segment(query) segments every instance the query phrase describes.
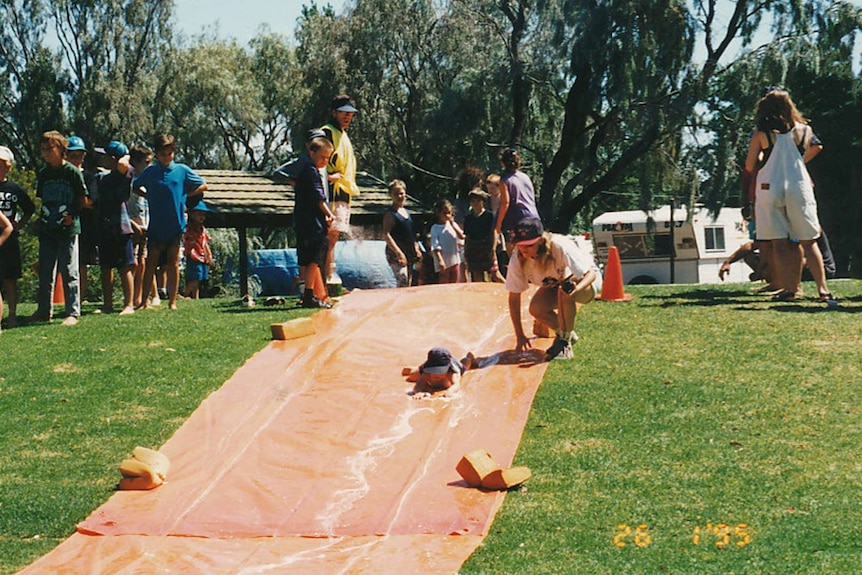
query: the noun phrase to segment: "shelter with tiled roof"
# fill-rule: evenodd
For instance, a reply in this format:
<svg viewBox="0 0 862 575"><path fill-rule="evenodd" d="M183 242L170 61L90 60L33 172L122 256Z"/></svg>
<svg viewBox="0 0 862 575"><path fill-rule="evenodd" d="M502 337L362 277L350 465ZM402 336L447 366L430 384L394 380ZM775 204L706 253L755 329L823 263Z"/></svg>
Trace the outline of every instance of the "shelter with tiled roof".
<svg viewBox="0 0 862 575"><path fill-rule="evenodd" d="M212 212L207 217L206 227L217 228L236 228L239 235L240 290L242 295L248 294L248 253L247 232L248 228L277 227L289 228L293 226L294 190L288 179L278 173L272 174L255 172L218 170L195 170L207 181L208 189L203 199ZM382 236L382 219L387 208L391 203L387 187L384 183L371 177L361 176L356 179L361 193L354 198L351 207L351 225L365 229L364 236ZM430 213L413 198L408 196L406 207L413 213L422 218Z"/></svg>

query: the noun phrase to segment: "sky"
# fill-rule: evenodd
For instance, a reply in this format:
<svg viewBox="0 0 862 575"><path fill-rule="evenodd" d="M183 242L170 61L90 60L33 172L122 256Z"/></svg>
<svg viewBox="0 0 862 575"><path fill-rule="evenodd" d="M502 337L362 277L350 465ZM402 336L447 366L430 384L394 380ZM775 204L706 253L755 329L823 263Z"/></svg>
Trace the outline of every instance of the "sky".
<svg viewBox="0 0 862 575"><path fill-rule="evenodd" d="M204 28L218 25L219 36L223 38L234 38L242 45L246 45L251 38L255 36L261 25L267 24L272 31L291 38L303 5L310 4L310 0L237 0L229 2L224 0L175 0L175 16L178 27L187 36L193 36L203 32ZM330 4L338 15L342 13L345 0L317 0L316 4L320 7Z"/></svg>
<svg viewBox="0 0 862 575"><path fill-rule="evenodd" d="M292 37L303 5L311 4L311 0L235 0L231 2L223 0L175 0L175 16L178 27L187 36L193 36L203 32L205 28L218 29L218 34L222 39L234 38L242 45L246 45L265 23L272 31ZM350 0L315 0L318 6L331 5L337 14L342 14L345 6ZM859 70L861 44L854 56L854 69ZM862 0L850 0L851 5L862 6ZM731 50L730 58L735 56L735 50Z"/></svg>

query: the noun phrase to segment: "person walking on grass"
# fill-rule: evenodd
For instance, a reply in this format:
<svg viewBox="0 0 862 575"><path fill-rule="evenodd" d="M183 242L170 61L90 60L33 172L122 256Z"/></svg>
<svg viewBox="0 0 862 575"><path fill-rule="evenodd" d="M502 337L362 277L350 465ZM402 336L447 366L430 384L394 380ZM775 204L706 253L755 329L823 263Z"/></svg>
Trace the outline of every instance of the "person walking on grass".
<svg viewBox="0 0 862 575"><path fill-rule="evenodd" d="M794 301L799 297L803 261L806 260L821 301L829 301L834 299L827 286L822 254L816 240L821 234L813 183L805 164L821 152L822 145L797 109L789 94L783 89L770 90L758 103L755 121L756 129L751 138L745 168L749 178L756 178L756 195L754 201L757 240L771 243L770 257L774 265L772 269L781 291L773 297L777 301Z"/></svg>

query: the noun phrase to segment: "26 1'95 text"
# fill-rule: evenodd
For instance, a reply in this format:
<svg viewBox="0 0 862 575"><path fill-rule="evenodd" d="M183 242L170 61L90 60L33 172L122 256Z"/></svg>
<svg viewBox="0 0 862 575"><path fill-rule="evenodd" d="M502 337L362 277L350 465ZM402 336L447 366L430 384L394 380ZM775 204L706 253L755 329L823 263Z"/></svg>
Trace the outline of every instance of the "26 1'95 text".
<svg viewBox="0 0 862 575"><path fill-rule="evenodd" d="M749 532L751 528L746 524L729 525L722 523L716 524L708 523L704 526L696 526L692 529L691 540L694 545L714 545L719 549L731 547L743 547L751 543L752 538ZM642 548L648 547L655 542L657 535L651 532L649 526L645 524L641 524L633 528L629 525L619 524L612 543L618 548L622 549L630 546Z"/></svg>

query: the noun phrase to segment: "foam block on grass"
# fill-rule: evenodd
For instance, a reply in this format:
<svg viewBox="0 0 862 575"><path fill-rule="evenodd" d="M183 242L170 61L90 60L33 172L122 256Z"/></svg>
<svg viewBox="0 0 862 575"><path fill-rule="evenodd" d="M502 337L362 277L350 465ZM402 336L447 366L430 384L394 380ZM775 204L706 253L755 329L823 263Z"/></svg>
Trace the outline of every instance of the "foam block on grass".
<svg viewBox="0 0 862 575"><path fill-rule="evenodd" d="M488 490L507 490L517 486L528 480L531 476L531 470L526 467L520 466L507 469L497 469L488 474L483 480L481 484L482 488Z"/></svg>
<svg viewBox="0 0 862 575"><path fill-rule="evenodd" d="M469 486L474 487L478 487L482 486L484 479L491 473L500 469L500 466L496 463L488 452L482 449L471 452L463 456L457 465L456 470Z"/></svg>
<svg viewBox="0 0 862 575"><path fill-rule="evenodd" d="M139 446L133 450L133 458L150 466L154 473L163 480L167 479L168 472L170 467L170 461L165 455L157 451Z"/></svg>
<svg viewBox="0 0 862 575"><path fill-rule="evenodd" d="M311 335L316 332L313 321L310 317L304 317L295 319L282 323L271 324L272 339L283 340L295 339Z"/></svg>

